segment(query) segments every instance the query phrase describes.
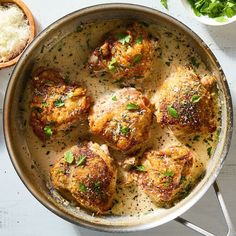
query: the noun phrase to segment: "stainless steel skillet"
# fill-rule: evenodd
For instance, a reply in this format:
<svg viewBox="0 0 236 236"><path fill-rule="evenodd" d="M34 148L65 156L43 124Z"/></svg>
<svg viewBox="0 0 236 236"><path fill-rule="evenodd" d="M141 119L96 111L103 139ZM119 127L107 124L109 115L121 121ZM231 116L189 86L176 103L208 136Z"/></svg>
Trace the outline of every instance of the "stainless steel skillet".
<svg viewBox="0 0 236 236"><path fill-rule="evenodd" d="M194 205L204 194L212 184L219 173L227 154L230 144L232 132L232 119L233 115L231 98L227 82L223 72L217 60L213 54L203 41L192 31L180 22L173 18L155 10L141 6L126 4L105 4L83 9L72 13L60 19L48 27L40 34L36 38L25 51L16 66L12 74L6 93L4 105L4 131L6 143L12 162L20 178L32 194L47 208L59 216L73 223L96 230L114 232L129 232L143 230L158 226L174 219L182 214ZM218 77L217 83L221 105L221 131L219 141L216 149L208 165L207 171L204 178L191 193L190 195L175 206L167 210L155 211L150 214L139 216L93 216L88 214L84 211L76 211L60 204L52 197L49 190L40 175L40 171L36 168L32 168L33 161L32 160L33 153L30 153L27 142L24 135L24 130L22 127L22 121L18 115L20 110L19 101L29 78L29 74L31 69L42 49L43 45L53 45L75 29L81 22L86 23L95 22L99 20L110 20L112 19L130 19L169 26L174 28L185 34L189 42L196 50L203 60L208 66Z"/></svg>

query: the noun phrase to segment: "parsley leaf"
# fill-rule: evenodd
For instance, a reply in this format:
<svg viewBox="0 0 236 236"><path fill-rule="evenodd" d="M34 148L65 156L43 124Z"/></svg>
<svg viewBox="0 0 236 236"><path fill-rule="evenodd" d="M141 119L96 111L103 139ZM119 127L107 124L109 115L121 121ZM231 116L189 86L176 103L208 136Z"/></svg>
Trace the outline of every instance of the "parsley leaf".
<svg viewBox="0 0 236 236"><path fill-rule="evenodd" d="M45 101L43 102L42 103L42 107L48 107L50 105Z"/></svg>
<svg viewBox="0 0 236 236"><path fill-rule="evenodd" d="M173 177L174 176L174 172L172 171L167 171L163 173L164 176L169 177Z"/></svg>
<svg viewBox="0 0 236 236"><path fill-rule="evenodd" d="M108 65L108 68L113 74L116 70L115 63L117 62L115 58L113 56L112 58Z"/></svg>
<svg viewBox="0 0 236 236"><path fill-rule="evenodd" d="M127 135L129 134L130 130L131 129L126 126L120 126L120 133L126 136Z"/></svg>
<svg viewBox="0 0 236 236"><path fill-rule="evenodd" d="M113 101L117 101L117 97L114 95L113 94L112 99Z"/></svg>
<svg viewBox="0 0 236 236"><path fill-rule="evenodd" d="M118 38L118 42L122 43L124 46L125 43L129 43L131 39L131 36L128 34L119 33L117 34L116 35L117 40Z"/></svg>
<svg viewBox="0 0 236 236"><path fill-rule="evenodd" d="M167 9L168 9L168 5L167 0L161 0L161 4Z"/></svg>
<svg viewBox="0 0 236 236"><path fill-rule="evenodd" d="M143 39L142 36L138 36L135 41L135 43L140 44L142 44Z"/></svg>
<svg viewBox="0 0 236 236"><path fill-rule="evenodd" d="M131 103L127 104L126 109L128 110L132 110L130 111L135 110L136 110L140 109L139 105L138 105L134 103Z"/></svg>
<svg viewBox="0 0 236 236"><path fill-rule="evenodd" d="M79 185L79 190L82 192L87 192L87 186L86 188L85 184L81 183Z"/></svg>
<svg viewBox="0 0 236 236"><path fill-rule="evenodd" d="M206 15L211 18L214 18L216 21L221 22L225 22L230 18L236 15L236 2L233 0L188 0L188 1L192 7L194 12L197 16Z"/></svg>
<svg viewBox="0 0 236 236"><path fill-rule="evenodd" d="M76 162L77 166L79 166L84 165L87 157L84 155L80 155L77 160Z"/></svg>
<svg viewBox="0 0 236 236"><path fill-rule="evenodd" d="M178 114L177 110L170 105L167 106L167 111L170 116L177 119L179 118L179 114Z"/></svg>
<svg viewBox="0 0 236 236"><path fill-rule="evenodd" d="M54 105L57 107L61 107L65 105L64 101L62 101L61 97L59 100L58 98L55 102L54 100Z"/></svg>
<svg viewBox="0 0 236 236"><path fill-rule="evenodd" d="M200 101L201 97L202 96L197 95L193 95L191 99L192 103L198 103Z"/></svg>
<svg viewBox="0 0 236 236"><path fill-rule="evenodd" d="M142 58L142 54L138 54L134 56L133 63L136 64L140 62L141 62Z"/></svg>
<svg viewBox="0 0 236 236"><path fill-rule="evenodd" d="M210 158L212 151L212 147L208 147L207 149L207 153Z"/></svg>
<svg viewBox="0 0 236 236"><path fill-rule="evenodd" d="M64 156L66 162L70 164L72 164L74 160L74 156L72 152L70 151L69 151L65 153Z"/></svg>
<svg viewBox="0 0 236 236"><path fill-rule="evenodd" d="M46 126L45 125L44 130L45 135L49 137L52 136L53 132L50 126Z"/></svg>
<svg viewBox="0 0 236 236"><path fill-rule="evenodd" d="M146 172L146 168L142 165L138 165L140 166L135 166L135 169L139 171Z"/></svg>
<svg viewBox="0 0 236 236"><path fill-rule="evenodd" d="M195 57L191 57L191 59L190 57L191 63L194 67L199 68L200 63L198 63Z"/></svg>
<svg viewBox="0 0 236 236"><path fill-rule="evenodd" d="M99 193L101 190L101 182L100 181L96 181L95 183L94 181L94 188L95 192Z"/></svg>

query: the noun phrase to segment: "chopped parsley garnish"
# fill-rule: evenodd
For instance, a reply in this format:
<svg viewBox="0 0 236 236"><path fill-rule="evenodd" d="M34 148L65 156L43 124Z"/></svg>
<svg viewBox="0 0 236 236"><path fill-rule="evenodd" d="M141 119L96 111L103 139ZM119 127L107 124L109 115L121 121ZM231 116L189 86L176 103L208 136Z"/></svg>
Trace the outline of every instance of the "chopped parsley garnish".
<svg viewBox="0 0 236 236"><path fill-rule="evenodd" d="M124 46L125 43L129 43L131 39L131 36L129 34L125 34L119 33L117 34L116 35L117 40L118 38L118 42L122 43Z"/></svg>
<svg viewBox="0 0 236 236"><path fill-rule="evenodd" d="M194 67L199 68L200 63L198 63L195 57L191 57L191 59L190 57L191 63Z"/></svg>
<svg viewBox="0 0 236 236"><path fill-rule="evenodd" d="M197 95L193 95L191 99L192 103L198 103L200 101L201 97L202 96Z"/></svg>
<svg viewBox="0 0 236 236"><path fill-rule="evenodd" d="M143 39L142 36L138 36L135 41L135 43L140 44L142 44Z"/></svg>
<svg viewBox="0 0 236 236"><path fill-rule="evenodd" d="M80 155L76 161L77 166L79 166L84 165L87 157L84 155Z"/></svg>
<svg viewBox="0 0 236 236"><path fill-rule="evenodd" d="M108 65L108 69L112 72L114 73L116 70L115 63L117 62L115 58L113 57Z"/></svg>
<svg viewBox="0 0 236 236"><path fill-rule="evenodd" d="M112 100L115 101L117 101L117 97L114 95L113 97L112 95Z"/></svg>
<svg viewBox="0 0 236 236"><path fill-rule="evenodd" d="M45 101L43 102L42 103L42 107L48 107L50 105Z"/></svg>
<svg viewBox="0 0 236 236"><path fill-rule="evenodd" d="M191 5L194 11L194 12L197 16L206 15L211 18L214 18L216 21L221 22L226 22L228 17L229 19L235 15L236 15L236 4L235 0L188 0L188 1Z"/></svg>
<svg viewBox="0 0 236 236"><path fill-rule="evenodd" d="M140 109L139 105L138 105L134 103L131 103L127 104L126 109L128 110L132 110L130 111L135 110L136 110Z"/></svg>
<svg viewBox="0 0 236 236"><path fill-rule="evenodd" d="M174 176L174 172L172 171L167 171L163 173L164 176L169 177L173 177Z"/></svg>
<svg viewBox="0 0 236 236"><path fill-rule="evenodd" d="M61 97L59 100L58 98L55 102L54 100L54 105L57 107L61 107L65 105L64 101L62 101Z"/></svg>
<svg viewBox="0 0 236 236"><path fill-rule="evenodd" d="M74 156L72 152L70 151L69 151L65 153L64 156L66 162L70 164L72 164L74 160Z"/></svg>
<svg viewBox="0 0 236 236"><path fill-rule="evenodd" d="M135 169L139 171L146 172L146 168L142 165L137 165L139 166L135 166Z"/></svg>
<svg viewBox="0 0 236 236"><path fill-rule="evenodd" d="M173 36L173 33L171 32L166 31L164 34L168 37L169 37L169 38Z"/></svg>
<svg viewBox="0 0 236 236"><path fill-rule="evenodd" d="M78 26L77 25L76 32L81 32L83 29L83 25L82 24Z"/></svg>
<svg viewBox="0 0 236 236"><path fill-rule="evenodd" d="M209 157L211 156L212 148L213 147L208 147L207 149L207 153Z"/></svg>
<svg viewBox="0 0 236 236"><path fill-rule="evenodd" d="M95 183L94 181L94 188L97 193L99 193L101 190L101 185L100 181L96 181Z"/></svg>
<svg viewBox="0 0 236 236"><path fill-rule="evenodd" d="M162 5L167 9L168 9L168 5L167 0L160 0Z"/></svg>
<svg viewBox="0 0 236 236"><path fill-rule="evenodd" d="M181 185L185 180L186 182L186 177L185 176L181 176L180 183Z"/></svg>
<svg viewBox="0 0 236 236"><path fill-rule="evenodd" d="M196 135L193 137L193 141L199 141L200 135Z"/></svg>
<svg viewBox="0 0 236 236"><path fill-rule="evenodd" d="M45 135L49 137L52 136L53 132L50 126L46 126L45 125L44 130Z"/></svg>
<svg viewBox="0 0 236 236"><path fill-rule="evenodd" d="M164 63L168 66L170 66L171 62L169 61L168 61Z"/></svg>
<svg viewBox="0 0 236 236"><path fill-rule="evenodd" d="M79 190L82 192L87 192L87 186L86 188L85 184L81 183L79 185Z"/></svg>
<svg viewBox="0 0 236 236"><path fill-rule="evenodd" d="M179 118L179 114L178 114L177 110L170 105L168 105L167 108L168 114L172 117L178 119Z"/></svg>
<svg viewBox="0 0 236 236"><path fill-rule="evenodd" d="M137 54L137 56L136 54L133 60L133 63L136 64L140 62L141 62L142 58L142 55L141 54Z"/></svg>
<svg viewBox="0 0 236 236"><path fill-rule="evenodd" d="M170 183L168 182L164 182L163 185L165 187L169 187Z"/></svg>
<svg viewBox="0 0 236 236"><path fill-rule="evenodd" d="M128 135L130 131L130 130L131 129L126 126L121 126L120 129L120 133L124 135Z"/></svg>

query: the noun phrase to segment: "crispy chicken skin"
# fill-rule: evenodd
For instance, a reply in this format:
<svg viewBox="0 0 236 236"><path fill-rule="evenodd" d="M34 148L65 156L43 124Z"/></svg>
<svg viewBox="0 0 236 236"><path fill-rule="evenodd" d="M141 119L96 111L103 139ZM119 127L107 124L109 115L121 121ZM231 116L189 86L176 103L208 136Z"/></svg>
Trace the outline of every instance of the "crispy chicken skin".
<svg viewBox="0 0 236 236"><path fill-rule="evenodd" d="M104 39L100 46L96 48L92 54L89 59L89 67L95 72L106 71L112 75L113 79L118 80L122 79L125 80L132 78L138 79L147 77L149 75L152 65L154 54L155 48L157 44L157 40L150 36L145 30L143 26L137 23L135 23L128 26L119 28L111 32L104 36Z"/></svg>
<svg viewBox="0 0 236 236"><path fill-rule="evenodd" d="M149 135L149 131L152 121L153 114L152 111L151 106L147 98L142 95L142 93L133 88L124 88L119 90L108 98L106 97L95 102L95 104L92 108L89 115L89 123L91 132L101 137L110 146L114 148L123 152L130 152L136 150L143 143L148 139Z"/></svg>
<svg viewBox="0 0 236 236"><path fill-rule="evenodd" d="M162 127L170 127L173 132L178 136L182 136L193 133L198 132L207 133L216 131L216 119L214 109L214 101L209 88L210 87L209 82L207 88L201 82L199 77L191 70L187 68L183 67L179 67L175 73L165 80L159 91L159 101L156 105L157 111L156 113L157 121ZM213 79L211 83L214 83Z"/></svg>
<svg viewBox="0 0 236 236"><path fill-rule="evenodd" d="M200 179L204 172L204 168L202 163L200 163L195 153L194 153L185 146L174 146L158 151L153 150L151 151L147 151L143 156L141 160L141 164L145 171L138 171L138 182L143 189L147 195L149 195L158 206L168 208L172 206L177 202L188 195L189 192Z"/></svg>
<svg viewBox="0 0 236 236"><path fill-rule="evenodd" d="M50 171L52 184L65 198L76 202L83 207L99 214L104 213L111 208L116 189L117 171L111 158L105 149L105 152L103 148L96 143L89 142L89 143L74 146L64 154L64 157L60 158L54 165Z"/></svg>
<svg viewBox="0 0 236 236"><path fill-rule="evenodd" d="M53 69L49 69L39 68L34 75L32 80L33 94L31 104L31 112L30 123L36 135L43 141L53 136L60 131L65 131L72 127L72 126L77 125L80 120L85 118L87 113L90 106L90 97L86 95L86 89L82 88L75 84L67 85L63 79L59 72Z"/></svg>

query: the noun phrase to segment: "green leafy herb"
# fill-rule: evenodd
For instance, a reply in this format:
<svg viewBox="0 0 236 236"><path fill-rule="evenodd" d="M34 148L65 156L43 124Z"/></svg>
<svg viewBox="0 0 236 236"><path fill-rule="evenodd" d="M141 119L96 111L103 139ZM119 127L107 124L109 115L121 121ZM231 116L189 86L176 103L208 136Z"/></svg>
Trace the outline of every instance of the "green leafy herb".
<svg viewBox="0 0 236 236"><path fill-rule="evenodd" d="M135 169L139 171L146 172L146 168L142 165L137 165L139 166L135 166Z"/></svg>
<svg viewBox="0 0 236 236"><path fill-rule="evenodd" d="M65 153L64 156L66 162L70 164L72 164L74 160L74 156L72 152L70 151L69 151Z"/></svg>
<svg viewBox="0 0 236 236"><path fill-rule="evenodd" d="M54 105L57 107L61 107L65 105L64 101L62 101L61 97L59 100L58 98L55 102L54 100Z"/></svg>
<svg viewBox="0 0 236 236"><path fill-rule="evenodd" d="M136 110L140 109L139 105L138 105L134 103L131 103L127 104L126 109L128 110L132 110L130 111L135 110Z"/></svg>
<svg viewBox="0 0 236 236"><path fill-rule="evenodd" d="M112 95L112 100L115 101L117 101L117 97L114 95L113 97Z"/></svg>
<svg viewBox="0 0 236 236"><path fill-rule="evenodd" d="M44 128L44 132L46 136L51 137L53 133L53 132L50 126L45 126Z"/></svg>
<svg viewBox="0 0 236 236"><path fill-rule="evenodd" d="M161 0L161 4L167 9L168 9L168 5L167 0Z"/></svg>
<svg viewBox="0 0 236 236"><path fill-rule="evenodd" d="M129 43L131 39L131 36L128 34L119 33L117 34L116 35L117 40L118 38L118 42L122 43L124 46L125 43Z"/></svg>
<svg viewBox="0 0 236 236"><path fill-rule="evenodd" d="M50 105L45 101L43 102L42 103L42 107L48 107Z"/></svg>
<svg viewBox="0 0 236 236"><path fill-rule="evenodd" d="M207 149L207 153L209 157L211 156L212 148L213 147L208 147Z"/></svg>
<svg viewBox="0 0 236 236"><path fill-rule="evenodd" d="M124 135L128 135L130 131L130 130L131 129L126 126L121 126L120 129L120 133Z"/></svg>
<svg viewBox="0 0 236 236"><path fill-rule="evenodd" d="M108 65L108 69L112 72L114 73L116 70L115 63L117 62L115 58L113 57Z"/></svg>
<svg viewBox="0 0 236 236"><path fill-rule="evenodd" d="M199 141L200 135L196 135L193 137L193 141Z"/></svg>
<svg viewBox="0 0 236 236"><path fill-rule="evenodd" d="M170 66L171 62L169 61L168 61L164 63L168 66Z"/></svg>
<svg viewBox="0 0 236 236"><path fill-rule="evenodd" d="M100 181L96 181L95 183L94 181L94 188L97 193L99 193L101 190L101 185Z"/></svg>
<svg viewBox="0 0 236 236"><path fill-rule="evenodd" d="M186 182L186 177L185 176L181 176L180 183L181 185L185 180Z"/></svg>
<svg viewBox="0 0 236 236"><path fill-rule="evenodd" d="M169 187L170 183L169 182L165 182L163 183L164 187Z"/></svg>
<svg viewBox="0 0 236 236"><path fill-rule="evenodd" d="M142 55L141 54L137 54L137 56L136 54L133 60L133 63L136 64L140 62L141 62L142 58Z"/></svg>
<svg viewBox="0 0 236 236"><path fill-rule="evenodd" d="M173 177L174 176L174 172L172 171L166 171L166 173L165 171L163 175L167 177Z"/></svg>
<svg viewBox="0 0 236 236"><path fill-rule="evenodd" d="M78 26L77 25L76 32L81 32L83 29L83 25L82 24Z"/></svg>
<svg viewBox="0 0 236 236"><path fill-rule="evenodd" d="M214 18L216 21L221 22L225 22L230 18L236 15L236 1L234 0L188 0L192 7L194 11L194 12L197 16L206 15L211 18Z"/></svg>
<svg viewBox="0 0 236 236"><path fill-rule="evenodd" d="M84 155L80 155L77 160L76 162L77 166L79 166L84 165L87 157Z"/></svg>
<svg viewBox="0 0 236 236"><path fill-rule="evenodd" d="M198 63L195 57L191 57L191 59L190 57L191 63L194 67L199 68L200 63Z"/></svg>
<svg viewBox="0 0 236 236"><path fill-rule="evenodd" d="M83 192L87 192L87 187L84 185L86 184L80 183L79 186L80 191Z"/></svg>
<svg viewBox="0 0 236 236"><path fill-rule="evenodd" d="M200 101L201 97L202 96L197 95L193 95L191 99L192 103L198 103Z"/></svg>
<svg viewBox="0 0 236 236"><path fill-rule="evenodd" d="M173 34L172 32L165 31L167 32L164 32L165 35L170 38L171 36L172 38Z"/></svg>
<svg viewBox="0 0 236 236"><path fill-rule="evenodd" d="M179 114L178 114L177 110L170 105L168 105L167 108L168 114L172 117L178 119L179 118Z"/></svg>
<svg viewBox="0 0 236 236"><path fill-rule="evenodd" d="M140 44L142 44L143 39L142 36L138 36L135 41L135 43Z"/></svg>

